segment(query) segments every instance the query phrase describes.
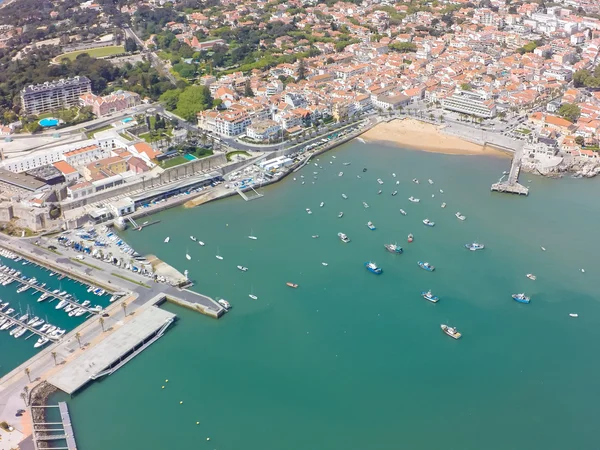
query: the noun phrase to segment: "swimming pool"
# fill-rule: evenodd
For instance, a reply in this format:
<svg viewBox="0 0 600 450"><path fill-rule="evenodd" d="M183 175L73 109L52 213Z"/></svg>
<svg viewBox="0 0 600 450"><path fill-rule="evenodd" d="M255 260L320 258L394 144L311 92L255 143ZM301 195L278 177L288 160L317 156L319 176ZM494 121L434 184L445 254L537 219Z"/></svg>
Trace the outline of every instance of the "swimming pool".
<svg viewBox="0 0 600 450"><path fill-rule="evenodd" d="M122 120L123 125L124 124L128 123L134 120L132 117L128 117Z"/></svg>
<svg viewBox="0 0 600 450"><path fill-rule="evenodd" d="M190 154L186 154L185 153L184 158L190 161L193 161L197 159L199 159L194 156L195 155Z"/></svg>
<svg viewBox="0 0 600 450"><path fill-rule="evenodd" d="M58 125L59 124L59 120L55 118L45 118L39 121L40 126L45 127L53 127Z"/></svg>

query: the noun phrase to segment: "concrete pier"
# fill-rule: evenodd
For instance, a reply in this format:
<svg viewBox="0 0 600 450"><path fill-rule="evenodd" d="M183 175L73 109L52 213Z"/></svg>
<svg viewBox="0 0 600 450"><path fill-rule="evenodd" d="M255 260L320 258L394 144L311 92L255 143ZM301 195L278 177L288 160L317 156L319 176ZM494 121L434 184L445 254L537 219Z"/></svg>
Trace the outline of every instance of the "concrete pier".
<svg viewBox="0 0 600 450"><path fill-rule="evenodd" d="M92 347L75 359L67 364L59 371L48 378L48 382L67 393L72 394L93 380L113 373L151 344L161 337L165 329L175 320L175 315L156 307L149 307L143 311L129 322L117 330L97 345Z"/></svg>
<svg viewBox="0 0 600 450"><path fill-rule="evenodd" d="M510 193L528 196L529 189L518 182L518 178L520 173L521 163L522 149L518 149L515 153L512 160L510 172L507 180L492 184L491 191L506 193Z"/></svg>
<svg viewBox="0 0 600 450"><path fill-rule="evenodd" d="M77 450L77 446L69 412L68 407L66 402L59 402L58 405L36 406L31 406L31 409L37 408L42 409L58 408L60 413L61 418L61 422L37 422L33 419L33 437L35 448L48 448L66 450ZM48 442L57 441L58 440L66 441L66 447L58 447L55 445L49 446ZM32 417L36 416L32 413ZM40 445L43 441L45 443Z"/></svg>

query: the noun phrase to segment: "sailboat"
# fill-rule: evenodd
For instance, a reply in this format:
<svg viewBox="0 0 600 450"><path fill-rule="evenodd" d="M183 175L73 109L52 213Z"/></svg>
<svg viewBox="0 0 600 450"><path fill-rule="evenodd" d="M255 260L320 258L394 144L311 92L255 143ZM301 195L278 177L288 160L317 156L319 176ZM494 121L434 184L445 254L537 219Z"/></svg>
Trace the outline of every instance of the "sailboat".
<svg viewBox="0 0 600 450"><path fill-rule="evenodd" d="M253 240L257 240L257 237L253 235L253 231L251 228L251 233L248 237L248 238Z"/></svg>
<svg viewBox="0 0 600 450"><path fill-rule="evenodd" d="M170 241L170 237L166 237L164 241L164 243L168 243Z"/></svg>
<svg viewBox="0 0 600 450"><path fill-rule="evenodd" d="M253 294L253 286L251 289L251 293L249 295L250 298L254 300L257 300L258 298L257 296Z"/></svg>
<svg viewBox="0 0 600 450"><path fill-rule="evenodd" d="M218 254L219 253L219 249L218 247L217 252L216 258L220 260L223 260L223 257Z"/></svg>

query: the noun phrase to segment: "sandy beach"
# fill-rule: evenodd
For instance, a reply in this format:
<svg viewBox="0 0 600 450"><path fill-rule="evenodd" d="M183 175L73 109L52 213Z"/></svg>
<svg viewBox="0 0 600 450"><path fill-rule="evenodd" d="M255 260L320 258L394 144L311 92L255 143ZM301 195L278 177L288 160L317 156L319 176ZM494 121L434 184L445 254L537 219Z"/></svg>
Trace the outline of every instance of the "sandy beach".
<svg viewBox="0 0 600 450"><path fill-rule="evenodd" d="M360 136L367 141L391 143L403 147L419 150L438 153L460 155L485 155L506 156L505 152L486 146L482 146L442 132L442 127L411 119L398 119L390 122L382 122Z"/></svg>

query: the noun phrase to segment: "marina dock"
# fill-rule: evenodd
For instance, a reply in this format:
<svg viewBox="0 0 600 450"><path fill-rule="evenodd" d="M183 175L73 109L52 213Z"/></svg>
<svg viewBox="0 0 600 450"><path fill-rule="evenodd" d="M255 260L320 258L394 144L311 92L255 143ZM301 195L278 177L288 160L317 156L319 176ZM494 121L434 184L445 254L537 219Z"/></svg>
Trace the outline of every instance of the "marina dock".
<svg viewBox="0 0 600 450"><path fill-rule="evenodd" d="M27 324L27 322L18 320L19 313L15 313L14 317L10 315L0 311L0 318L4 318L8 319L16 324L16 327L24 327L29 331L41 337L44 337L48 339L53 342L55 342L60 338L53 337L49 334L43 332ZM31 336L29 336L24 339L27 339Z"/></svg>
<svg viewBox="0 0 600 450"><path fill-rule="evenodd" d="M60 413L61 418L61 422L33 422L33 437L36 448L51 448L54 450L77 450L74 432L72 425L67 403L65 402L59 402L58 405L36 406L31 406L32 409L37 408L45 409L52 408L58 408ZM66 446L48 446L48 442L61 440L66 442ZM45 443L40 445L41 441Z"/></svg>
<svg viewBox="0 0 600 450"><path fill-rule="evenodd" d="M163 335L164 331L174 322L176 315L156 307L151 306L146 309L137 313L136 317L114 332L97 345L92 347L78 357L64 366L60 371L49 377L48 382L68 394L73 394L91 381L113 373L144 350Z"/></svg>
<svg viewBox="0 0 600 450"><path fill-rule="evenodd" d="M511 164L511 167L507 181L502 181L492 184L491 191L523 195L527 196L529 192L529 189L518 182L518 178L520 173L521 165L522 149L515 151Z"/></svg>

